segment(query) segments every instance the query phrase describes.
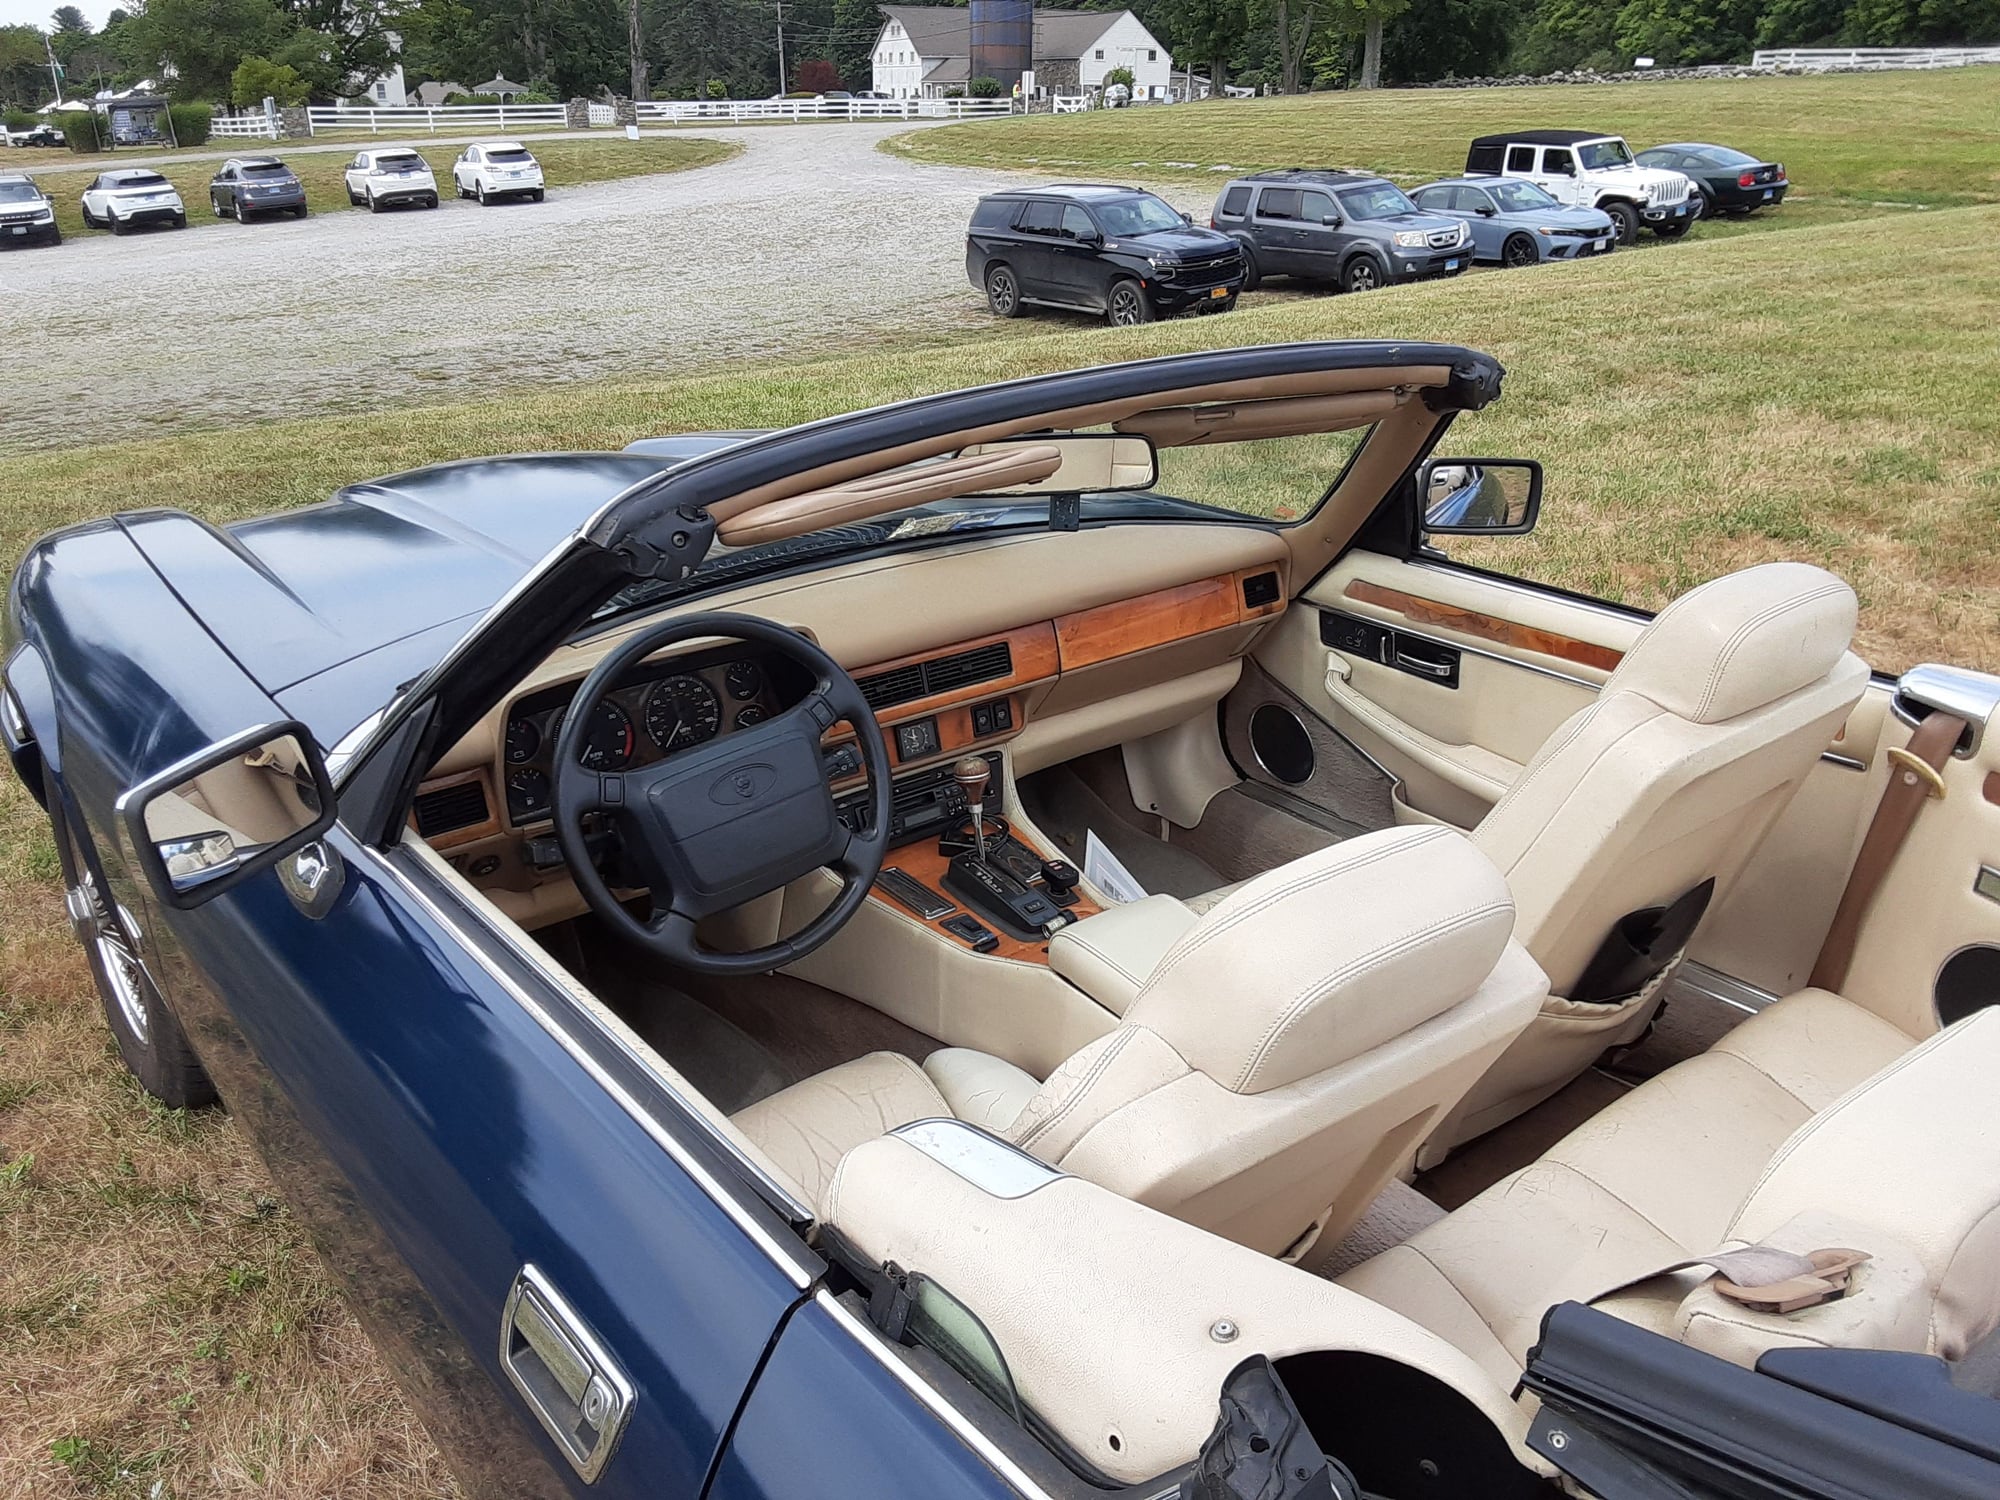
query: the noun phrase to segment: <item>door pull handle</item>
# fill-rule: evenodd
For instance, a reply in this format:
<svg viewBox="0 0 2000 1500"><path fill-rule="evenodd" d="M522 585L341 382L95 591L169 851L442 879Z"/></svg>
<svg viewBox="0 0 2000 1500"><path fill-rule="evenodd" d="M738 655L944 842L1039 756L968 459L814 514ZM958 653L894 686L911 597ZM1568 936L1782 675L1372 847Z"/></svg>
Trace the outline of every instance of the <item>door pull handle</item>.
<svg viewBox="0 0 2000 1500"><path fill-rule="evenodd" d="M517 1274L504 1306L500 1343L501 1364L511 1382L583 1479L593 1483L613 1454L634 1406L635 1392L628 1378L583 1321L538 1268L529 1263Z"/></svg>
<svg viewBox="0 0 2000 1500"><path fill-rule="evenodd" d="M1413 656L1399 649L1395 654L1395 664L1404 670L1441 679L1448 679L1452 674L1456 664L1452 662L1429 662Z"/></svg>

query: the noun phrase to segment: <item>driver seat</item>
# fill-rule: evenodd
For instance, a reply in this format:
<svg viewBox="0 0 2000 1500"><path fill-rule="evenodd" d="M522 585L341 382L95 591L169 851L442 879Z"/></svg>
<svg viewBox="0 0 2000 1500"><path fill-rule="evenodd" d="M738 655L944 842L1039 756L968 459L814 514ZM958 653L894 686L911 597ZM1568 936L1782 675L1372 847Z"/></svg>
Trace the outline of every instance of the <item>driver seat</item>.
<svg viewBox="0 0 2000 1500"><path fill-rule="evenodd" d="M997 1057L949 1047L923 1060L879 1052L822 1072L737 1113L732 1122L794 1178L824 1215L823 1196L843 1155L866 1140L922 1118L954 1117L985 1128L1054 1166L1264 1253L1287 1252L1313 1230L1313 1243L1333 1247L1428 1134L1536 1015L1549 987L1541 970L1511 938L1515 912L1504 878L1461 834L1438 827L1401 827L1351 839L1250 881L1201 917L1158 963L1114 1030L1069 1057L1044 1083Z"/></svg>

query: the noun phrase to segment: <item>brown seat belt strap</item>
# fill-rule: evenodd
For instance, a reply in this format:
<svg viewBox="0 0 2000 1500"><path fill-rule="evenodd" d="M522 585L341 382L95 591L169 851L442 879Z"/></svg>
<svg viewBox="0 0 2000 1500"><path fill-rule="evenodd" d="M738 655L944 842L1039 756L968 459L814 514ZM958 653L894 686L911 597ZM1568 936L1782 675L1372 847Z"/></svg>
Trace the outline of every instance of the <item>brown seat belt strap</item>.
<svg viewBox="0 0 2000 1500"><path fill-rule="evenodd" d="M1845 982L1858 939L1859 928L1925 800L1944 797L1941 773L1967 727L1966 720L1936 709L1915 728L1906 748L1894 748L1886 752L1894 767L1862 844L1808 983L1815 988L1838 991Z"/></svg>

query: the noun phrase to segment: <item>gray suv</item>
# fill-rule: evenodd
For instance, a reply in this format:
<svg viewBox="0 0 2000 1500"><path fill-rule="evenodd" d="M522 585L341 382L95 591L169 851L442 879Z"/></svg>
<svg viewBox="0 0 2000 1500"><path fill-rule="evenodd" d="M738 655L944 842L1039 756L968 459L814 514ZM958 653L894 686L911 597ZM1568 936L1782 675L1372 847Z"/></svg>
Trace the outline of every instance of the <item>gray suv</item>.
<svg viewBox="0 0 2000 1500"><path fill-rule="evenodd" d="M1455 217L1419 210L1395 184L1371 175L1331 170L1290 169L1253 174L1228 183L1213 209L1209 226L1230 235L1243 246L1248 264L1246 290L1264 276L1285 275L1333 283L1348 291L1366 291L1387 284L1458 275L1471 263L1473 248L1467 226Z"/></svg>

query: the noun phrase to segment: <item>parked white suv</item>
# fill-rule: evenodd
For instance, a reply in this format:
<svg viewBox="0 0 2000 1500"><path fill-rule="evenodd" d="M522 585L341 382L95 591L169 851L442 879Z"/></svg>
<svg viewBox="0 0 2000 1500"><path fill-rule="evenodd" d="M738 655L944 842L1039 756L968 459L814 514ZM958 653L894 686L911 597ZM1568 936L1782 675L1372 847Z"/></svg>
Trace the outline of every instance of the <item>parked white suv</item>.
<svg viewBox="0 0 2000 1500"><path fill-rule="evenodd" d="M439 197L435 178L431 168L421 155L408 147L360 151L344 170L345 188L351 203L366 206L374 213L401 204L416 203L428 208L438 208Z"/></svg>
<svg viewBox="0 0 2000 1500"><path fill-rule="evenodd" d="M1536 130L1476 137L1468 151L1465 174L1512 177L1531 182L1568 206L1599 209L1612 218L1621 244L1632 244L1642 224L1661 238L1677 238L1686 233L1701 211L1690 179L1680 172L1638 165L1628 144L1619 136L1576 130Z"/></svg>
<svg viewBox="0 0 2000 1500"><path fill-rule="evenodd" d="M468 146L453 167L455 186L460 197L475 197L482 205L501 197L526 196L540 202L544 196L544 181L541 167L532 154L518 142L492 142Z"/></svg>
<svg viewBox="0 0 2000 1500"><path fill-rule="evenodd" d="M32 179L24 174L0 174L0 243L32 243L38 241L53 245L61 243L61 232L56 222L54 206Z"/></svg>
<svg viewBox="0 0 2000 1500"><path fill-rule="evenodd" d="M87 227L110 229L116 236L139 224L164 221L176 228L186 228L187 218L183 201L171 182L155 170L127 167L101 172L81 196L82 218Z"/></svg>

